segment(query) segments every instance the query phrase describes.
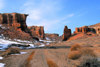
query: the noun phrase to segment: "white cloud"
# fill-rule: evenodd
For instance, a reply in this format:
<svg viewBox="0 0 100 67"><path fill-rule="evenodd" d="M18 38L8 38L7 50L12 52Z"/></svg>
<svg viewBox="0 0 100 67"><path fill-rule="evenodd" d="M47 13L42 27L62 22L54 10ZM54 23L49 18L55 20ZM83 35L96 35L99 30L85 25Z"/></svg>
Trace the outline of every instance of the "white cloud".
<svg viewBox="0 0 100 67"><path fill-rule="evenodd" d="M66 24L70 22L71 21L69 21L68 20L61 23Z"/></svg>
<svg viewBox="0 0 100 67"><path fill-rule="evenodd" d="M65 24L69 22L68 20L67 22L67 18L69 18L73 16L75 14L68 14L70 15L63 14L67 16L56 16L60 13L56 13L61 10L61 6L59 1L45 0L40 0L42 1L38 3L33 1L27 2L24 4L23 5L21 8L22 8L24 13L29 14L29 16L27 18L27 22L28 26L36 25L39 26L44 26L45 31L55 30L56 29L60 27L58 26L62 26L60 25Z"/></svg>
<svg viewBox="0 0 100 67"><path fill-rule="evenodd" d="M67 16L68 18L73 16L75 14L70 14Z"/></svg>
<svg viewBox="0 0 100 67"><path fill-rule="evenodd" d="M0 0L0 11L4 6L3 0Z"/></svg>
<svg viewBox="0 0 100 67"><path fill-rule="evenodd" d="M27 3L23 4L23 6L29 6L35 4L31 2L25 2Z"/></svg>
<svg viewBox="0 0 100 67"><path fill-rule="evenodd" d="M39 20L41 18L40 14L41 14L39 10L31 10L30 13L29 18L35 20Z"/></svg>

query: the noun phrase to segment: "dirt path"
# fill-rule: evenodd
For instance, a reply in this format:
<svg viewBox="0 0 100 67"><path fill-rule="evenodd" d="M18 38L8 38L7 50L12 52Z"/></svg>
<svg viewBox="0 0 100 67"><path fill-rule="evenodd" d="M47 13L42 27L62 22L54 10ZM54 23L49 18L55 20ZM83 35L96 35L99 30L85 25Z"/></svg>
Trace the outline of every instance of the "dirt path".
<svg viewBox="0 0 100 67"><path fill-rule="evenodd" d="M35 53L33 59L34 60L31 60L30 64L31 62L31 67L48 67L45 54L44 51L44 49L38 49Z"/></svg>
<svg viewBox="0 0 100 67"><path fill-rule="evenodd" d="M27 54L17 55L11 55L7 57L6 57L2 60L0 60L1 63L5 63L6 64L5 67L22 67L22 66L25 62L26 60L33 51L35 51L35 49L31 49L27 50L21 50L21 52L27 52Z"/></svg>

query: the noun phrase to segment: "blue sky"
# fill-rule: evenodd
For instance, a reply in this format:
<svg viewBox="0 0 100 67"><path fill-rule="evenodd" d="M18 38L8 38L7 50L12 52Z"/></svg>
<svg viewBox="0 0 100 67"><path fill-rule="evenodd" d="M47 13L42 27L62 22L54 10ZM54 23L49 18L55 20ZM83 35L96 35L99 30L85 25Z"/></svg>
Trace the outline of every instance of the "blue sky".
<svg viewBox="0 0 100 67"><path fill-rule="evenodd" d="M100 22L100 0L0 0L0 12L3 13L10 13L15 12L29 14L28 18L27 16L27 20L26 22L28 26L36 25L39 26L44 26L45 33L57 33L61 35L63 34L63 30L65 25L67 25L72 31L72 33L75 29L75 27L80 27L86 25L90 25L95 24Z"/></svg>

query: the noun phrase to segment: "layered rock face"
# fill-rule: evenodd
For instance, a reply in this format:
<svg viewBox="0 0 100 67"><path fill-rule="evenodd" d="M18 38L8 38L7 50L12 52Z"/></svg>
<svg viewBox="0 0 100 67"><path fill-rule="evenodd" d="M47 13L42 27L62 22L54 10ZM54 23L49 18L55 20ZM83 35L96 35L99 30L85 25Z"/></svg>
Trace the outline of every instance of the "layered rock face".
<svg viewBox="0 0 100 67"><path fill-rule="evenodd" d="M100 27L96 27L86 26L82 26L84 27L76 28L75 27L75 32L74 33L82 32L83 33L91 32L96 34L100 34Z"/></svg>
<svg viewBox="0 0 100 67"><path fill-rule="evenodd" d="M28 14L24 14L14 13L2 13L4 14L0 14L0 24L7 24L7 25L12 27L19 28L24 31L28 30L27 29L26 20L26 16L27 18Z"/></svg>
<svg viewBox="0 0 100 67"><path fill-rule="evenodd" d="M32 37L35 37L44 39L45 38L44 31L44 27L42 26L32 26L28 27L28 28Z"/></svg>
<svg viewBox="0 0 100 67"><path fill-rule="evenodd" d="M75 33L79 32L86 33L88 32L88 26L82 26L84 27L76 28L75 29Z"/></svg>
<svg viewBox="0 0 100 67"><path fill-rule="evenodd" d="M64 41L68 39L68 37L72 36L71 35L71 29L67 29L69 28L66 26L65 25L63 34L62 39Z"/></svg>
<svg viewBox="0 0 100 67"><path fill-rule="evenodd" d="M39 26L35 26L28 28L27 27L26 23L26 19L28 15L28 14L13 13L5 13L1 14L0 12L0 23L1 27L5 27L5 29L0 28L1 31L2 29L3 32L0 31L0 33L4 34L4 35L9 37L12 38L27 39L29 40L35 37L44 39L44 28L42 26L38 27Z"/></svg>

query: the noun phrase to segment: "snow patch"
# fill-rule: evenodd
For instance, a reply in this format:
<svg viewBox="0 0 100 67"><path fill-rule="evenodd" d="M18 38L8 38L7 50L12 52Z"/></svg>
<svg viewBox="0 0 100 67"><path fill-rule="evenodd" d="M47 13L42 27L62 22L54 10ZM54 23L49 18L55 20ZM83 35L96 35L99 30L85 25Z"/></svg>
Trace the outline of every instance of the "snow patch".
<svg viewBox="0 0 100 67"><path fill-rule="evenodd" d="M6 65L4 63L0 63L0 67L4 67Z"/></svg>
<svg viewBox="0 0 100 67"><path fill-rule="evenodd" d="M0 60L4 58L5 57L0 57Z"/></svg>
<svg viewBox="0 0 100 67"><path fill-rule="evenodd" d="M20 54L26 54L28 52L20 52Z"/></svg>
<svg viewBox="0 0 100 67"><path fill-rule="evenodd" d="M41 45L37 46L39 47L44 47L46 45L43 44Z"/></svg>
<svg viewBox="0 0 100 67"><path fill-rule="evenodd" d="M46 40L50 40L47 36L46 39Z"/></svg>
<svg viewBox="0 0 100 67"><path fill-rule="evenodd" d="M28 52L20 52L20 54L10 54L13 55L17 55L26 54Z"/></svg>

